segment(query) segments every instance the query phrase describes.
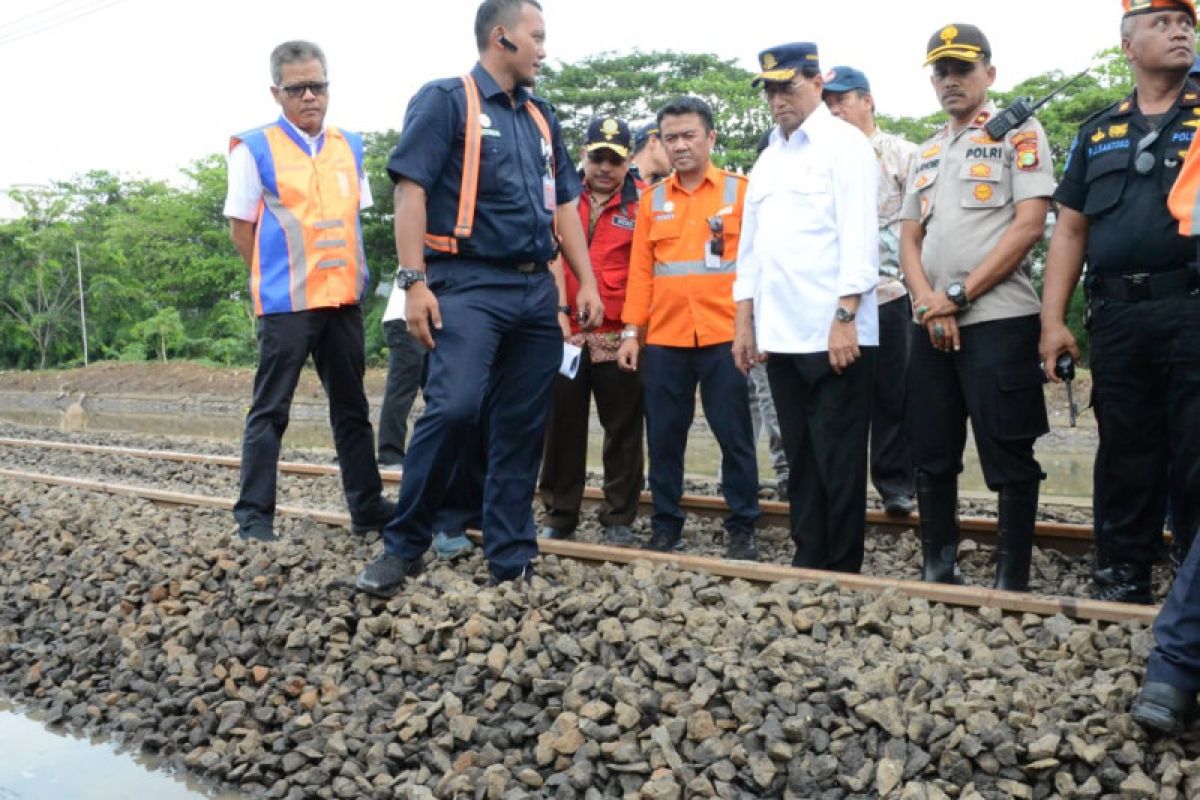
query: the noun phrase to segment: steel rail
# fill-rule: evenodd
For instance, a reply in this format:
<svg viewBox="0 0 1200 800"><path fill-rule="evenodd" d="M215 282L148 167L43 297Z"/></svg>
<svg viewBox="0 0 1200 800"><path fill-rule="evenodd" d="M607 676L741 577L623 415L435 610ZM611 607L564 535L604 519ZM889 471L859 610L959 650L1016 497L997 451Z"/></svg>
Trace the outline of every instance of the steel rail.
<svg viewBox="0 0 1200 800"><path fill-rule="evenodd" d="M732 561L703 556L653 552L570 541L538 540L541 553L584 561L629 564L639 561L667 564L689 571L705 572L729 579L738 578L757 583L772 583L792 580L807 583L831 582L844 590L880 593L892 589L906 596L943 604L974 609L989 607L1012 613L1028 613L1046 616L1061 614L1072 619L1118 623L1135 622L1150 625L1157 613L1157 607L1114 603L1066 597L1016 593L969 586L953 586L881 577L803 569L782 565ZM230 499L1 468L0 478L144 499L159 503L231 510L234 504ZM349 527L349 515L280 505L275 511L282 516L305 518L328 525ZM473 530L470 536L478 542L482 536Z"/></svg>

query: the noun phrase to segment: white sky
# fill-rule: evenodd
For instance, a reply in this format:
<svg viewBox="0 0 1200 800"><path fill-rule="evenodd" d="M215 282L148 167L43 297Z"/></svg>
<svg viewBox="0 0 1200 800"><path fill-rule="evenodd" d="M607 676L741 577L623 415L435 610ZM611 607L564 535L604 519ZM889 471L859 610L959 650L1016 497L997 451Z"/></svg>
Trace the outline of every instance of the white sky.
<svg viewBox="0 0 1200 800"><path fill-rule="evenodd" d="M190 160L225 149L229 134L272 120L278 112L269 94L269 50L287 38L310 38L326 49L332 86L329 122L362 131L399 128L408 98L426 80L460 74L476 60L472 28L477 0L395 0L388 2L291 0L270 3L257 0L6 0L0 6L0 75L5 76L5 113L0 125L0 188L67 177L91 169L106 169L130 176L171 177ZM706 0L637 0L623 4L544 0L550 61L572 61L604 51L663 50L716 53L752 69L759 50L785 41L810 40L819 43L823 68L843 62L863 69L870 78L881 113L924 114L937 109L922 62L928 36L951 20L978 24L991 38L1000 89L1049 69L1081 70L1096 51L1117 44L1120 0L1045 0L1036 4L948 0L862 0L833 3ZM31 25L97 7L91 14L18 39ZM613 12L628 9L622 20Z"/></svg>

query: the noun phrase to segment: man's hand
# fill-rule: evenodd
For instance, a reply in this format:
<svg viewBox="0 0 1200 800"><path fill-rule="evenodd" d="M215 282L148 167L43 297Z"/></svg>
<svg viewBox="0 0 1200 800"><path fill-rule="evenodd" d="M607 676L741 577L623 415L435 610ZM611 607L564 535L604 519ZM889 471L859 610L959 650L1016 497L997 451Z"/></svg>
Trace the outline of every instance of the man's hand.
<svg viewBox="0 0 1200 800"><path fill-rule="evenodd" d="M438 301L433 292L429 290L424 282L416 282L407 290L406 301L406 316L409 332L429 349L435 349L432 331L443 327Z"/></svg>
<svg viewBox="0 0 1200 800"><path fill-rule="evenodd" d="M943 352L957 351L961 349L961 343L959 327L955 316L939 316L930 319L927 315L925 324L932 346L936 349Z"/></svg>
<svg viewBox="0 0 1200 800"><path fill-rule="evenodd" d="M620 343L617 354L617 363L619 368L624 371L630 372L634 372L638 369L641 346L637 337L624 338Z"/></svg>
<svg viewBox="0 0 1200 800"><path fill-rule="evenodd" d="M743 374L748 374L755 365L766 360L765 354L760 353L757 348L753 322L753 312L748 300L738 304L738 310L735 320L735 333L732 348L732 353L735 365Z"/></svg>
<svg viewBox="0 0 1200 800"><path fill-rule="evenodd" d="M1056 374L1055 369L1058 358L1065 352L1069 352L1078 364L1081 360L1081 355L1075 338L1066 325L1060 322L1050 323L1043 320L1039 349L1045 374L1049 380L1055 383L1061 383L1062 379Z"/></svg>
<svg viewBox="0 0 1200 800"><path fill-rule="evenodd" d="M914 316L918 324L924 325L928 321L936 317L956 316L959 311L958 306L943 292L931 291L918 298L914 304Z"/></svg>
<svg viewBox="0 0 1200 800"><path fill-rule="evenodd" d="M599 326L604 321L604 307L597 290L594 280L582 285L576 295L575 302L577 309L585 315L585 319L581 323L581 328L592 329Z"/></svg>
<svg viewBox="0 0 1200 800"><path fill-rule="evenodd" d="M861 356L858 342L857 327L854 322L840 322L835 319L831 326L829 338L829 361L835 373L840 374Z"/></svg>

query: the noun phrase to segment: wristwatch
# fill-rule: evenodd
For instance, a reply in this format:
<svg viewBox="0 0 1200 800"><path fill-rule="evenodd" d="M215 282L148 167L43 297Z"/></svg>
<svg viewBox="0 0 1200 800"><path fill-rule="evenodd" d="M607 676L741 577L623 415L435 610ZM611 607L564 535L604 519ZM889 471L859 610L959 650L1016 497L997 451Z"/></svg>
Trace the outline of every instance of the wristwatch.
<svg viewBox="0 0 1200 800"><path fill-rule="evenodd" d="M570 315L570 309L569 305L558 305L557 308L560 314Z"/></svg>
<svg viewBox="0 0 1200 800"><path fill-rule="evenodd" d="M835 313L835 318L837 322L844 323L848 323L853 322L856 318L856 312L852 311L841 306L838 306Z"/></svg>
<svg viewBox="0 0 1200 800"><path fill-rule="evenodd" d="M624 341L628 339L634 339L638 338L639 332L635 329L625 329L620 332L619 341Z"/></svg>
<svg viewBox="0 0 1200 800"><path fill-rule="evenodd" d="M402 268L397 271L395 278L395 283L397 287L403 290L407 290L412 287L416 282L426 282L426 273L420 270Z"/></svg>
<svg viewBox="0 0 1200 800"><path fill-rule="evenodd" d="M955 305L959 311L966 310L970 305L963 282L954 282L947 287L945 294Z"/></svg>

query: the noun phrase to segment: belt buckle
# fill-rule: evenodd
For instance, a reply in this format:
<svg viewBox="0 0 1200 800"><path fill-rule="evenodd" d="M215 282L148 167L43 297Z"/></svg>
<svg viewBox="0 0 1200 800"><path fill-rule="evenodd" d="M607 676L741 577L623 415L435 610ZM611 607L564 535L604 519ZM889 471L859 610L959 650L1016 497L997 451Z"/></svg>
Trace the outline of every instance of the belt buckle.
<svg viewBox="0 0 1200 800"><path fill-rule="evenodd" d="M529 261L531 262L522 262L517 264L516 268L518 272L527 274L535 271L536 267L536 262Z"/></svg>
<svg viewBox="0 0 1200 800"><path fill-rule="evenodd" d="M1140 301L1147 300L1152 298L1150 278L1150 273L1146 272L1142 272L1123 276L1126 284L1130 301Z"/></svg>

